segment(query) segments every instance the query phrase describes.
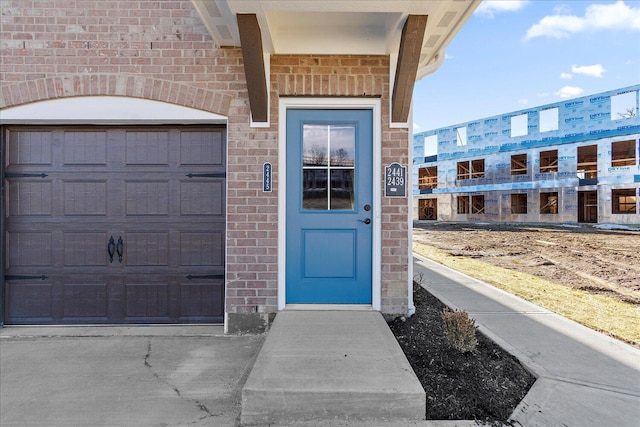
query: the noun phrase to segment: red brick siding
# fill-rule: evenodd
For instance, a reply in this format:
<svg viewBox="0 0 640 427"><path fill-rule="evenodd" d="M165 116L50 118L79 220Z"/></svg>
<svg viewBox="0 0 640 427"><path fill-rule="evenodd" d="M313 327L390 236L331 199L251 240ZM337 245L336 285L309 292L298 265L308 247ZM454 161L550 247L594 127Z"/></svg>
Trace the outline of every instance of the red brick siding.
<svg viewBox="0 0 640 427"><path fill-rule="evenodd" d="M238 109L239 115L229 118L228 138L229 144L227 175L228 179L227 200L227 313L269 313L277 311L277 249L278 237L277 230L278 216L277 163L277 127L272 123L271 128L263 129L256 128L250 129L246 124L249 114L247 103ZM270 162L273 166L273 192L263 193L262 171L264 162ZM235 117L239 118L241 122L235 123Z"/></svg>
<svg viewBox="0 0 640 427"><path fill-rule="evenodd" d="M244 82L240 51L236 49L217 49L189 0L163 1L139 0L11 0L2 2L0 38L0 108L61 97L88 95L122 95L157 100L228 115L232 99L243 97L244 85L236 85L238 81Z"/></svg>
<svg viewBox="0 0 640 427"><path fill-rule="evenodd" d="M384 172L384 166L397 161L409 168L409 137L407 129L389 129L389 99L390 95L389 78L389 56L368 56L276 55L271 57L271 123L277 123L278 107L278 96L283 95L314 96L343 96L350 97L377 96L381 98L382 118L382 164L381 177ZM409 198L382 198L382 312L393 314L406 313L408 293L408 231ZM379 182L380 187L382 192L384 183Z"/></svg>
<svg viewBox="0 0 640 427"><path fill-rule="evenodd" d="M382 165L397 161L408 166L408 132L404 129L389 129L389 59L385 56L274 56L271 60L271 127L263 129L249 127L249 108L240 49L216 49L189 0L162 1L140 0L10 0L2 3L0 38L0 108L55 98L88 95L130 96L167 102L228 116L227 263L227 313L267 313L277 311L278 134L278 95L382 97ZM408 199L383 199L382 305L385 313L405 313L407 301ZM271 193L262 193L262 164L267 161L273 164L274 187Z"/></svg>

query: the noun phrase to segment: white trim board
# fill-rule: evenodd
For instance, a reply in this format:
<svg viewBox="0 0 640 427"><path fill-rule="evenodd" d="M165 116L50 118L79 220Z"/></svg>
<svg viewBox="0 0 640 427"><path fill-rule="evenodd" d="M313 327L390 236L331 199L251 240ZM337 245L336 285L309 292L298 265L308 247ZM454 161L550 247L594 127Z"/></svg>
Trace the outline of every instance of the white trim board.
<svg viewBox="0 0 640 427"><path fill-rule="evenodd" d="M227 118L223 116L205 111L163 102L122 96L83 96L77 97L61 98L31 103L0 110L0 124L20 124L43 125L49 124L62 125L84 124L105 125L150 124L226 124Z"/></svg>
<svg viewBox="0 0 640 427"><path fill-rule="evenodd" d="M367 109L372 110L373 116L373 208L372 263L372 304L368 306L377 311L381 311L381 255L382 251L381 238L381 188L379 184L382 178L381 173L382 132L381 125L381 106L379 98L288 98L284 97L279 99L278 164L278 204L279 208L278 223L278 311L286 308L286 184L287 180L286 167L286 127L287 109Z"/></svg>

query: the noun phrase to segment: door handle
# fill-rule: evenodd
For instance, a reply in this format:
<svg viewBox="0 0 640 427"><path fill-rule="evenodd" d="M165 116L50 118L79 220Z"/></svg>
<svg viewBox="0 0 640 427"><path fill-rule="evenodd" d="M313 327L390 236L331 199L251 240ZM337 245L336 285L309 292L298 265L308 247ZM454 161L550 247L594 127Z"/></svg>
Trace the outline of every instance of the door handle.
<svg viewBox="0 0 640 427"><path fill-rule="evenodd" d="M109 256L109 260L111 264L113 262L113 258L115 251L115 242L113 236L111 236L108 242L107 247L107 251Z"/></svg>
<svg viewBox="0 0 640 427"><path fill-rule="evenodd" d="M369 225L371 223L371 219L369 218L365 218L367 219L362 220L364 219L357 220L364 223L365 224Z"/></svg>
<svg viewBox="0 0 640 427"><path fill-rule="evenodd" d="M119 262L122 263L123 255L123 241L121 236L120 235L117 243L116 248L116 249L118 256Z"/></svg>

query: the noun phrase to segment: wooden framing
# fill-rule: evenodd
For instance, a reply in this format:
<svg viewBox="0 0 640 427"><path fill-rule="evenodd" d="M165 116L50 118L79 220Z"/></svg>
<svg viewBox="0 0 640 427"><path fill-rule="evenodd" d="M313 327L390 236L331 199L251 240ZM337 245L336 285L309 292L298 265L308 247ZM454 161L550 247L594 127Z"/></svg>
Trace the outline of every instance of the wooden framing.
<svg viewBox="0 0 640 427"><path fill-rule="evenodd" d="M470 197L467 195L459 195L461 196L457 196L457 214L469 214L470 212Z"/></svg>
<svg viewBox="0 0 640 427"><path fill-rule="evenodd" d="M473 179L484 178L485 176L485 161L486 160L482 159L471 160L471 178Z"/></svg>
<svg viewBox="0 0 640 427"><path fill-rule="evenodd" d="M612 142L611 147L611 155L612 160L611 165L612 167L633 166L636 164L635 140L628 140L622 141Z"/></svg>
<svg viewBox="0 0 640 427"><path fill-rule="evenodd" d="M461 180L468 179L470 178L469 161L460 161L462 162L457 162L457 180Z"/></svg>
<svg viewBox="0 0 640 427"><path fill-rule="evenodd" d="M437 188L437 183L438 185L437 178L438 180L437 173L437 166L433 166L431 167L419 168L419 189L430 189Z"/></svg>
<svg viewBox="0 0 640 427"><path fill-rule="evenodd" d="M632 188L628 189L612 189L611 197L612 203L612 214L635 214L637 210L636 205L636 189Z"/></svg>
<svg viewBox="0 0 640 427"><path fill-rule="evenodd" d="M527 154L520 154L516 155L511 155L511 175L525 175L528 173L527 164Z"/></svg>
<svg viewBox="0 0 640 427"><path fill-rule="evenodd" d="M437 199L433 198L431 199L421 199L418 201L419 205L418 210L419 208L419 220L437 220Z"/></svg>
<svg viewBox="0 0 640 427"><path fill-rule="evenodd" d="M539 154L539 161L540 159L539 167L540 173L549 173L558 172L558 150L551 150L547 151L541 151Z"/></svg>
<svg viewBox="0 0 640 427"><path fill-rule="evenodd" d="M598 177L598 168L597 145L591 145L587 146L582 146L577 148L577 172L585 174L583 176L578 175L582 178L593 179Z"/></svg>
<svg viewBox="0 0 640 427"><path fill-rule="evenodd" d="M558 214L558 192L540 192L540 214Z"/></svg>
<svg viewBox="0 0 640 427"><path fill-rule="evenodd" d="M598 204L597 191L592 190L590 191L578 191L578 223L598 223Z"/></svg>
<svg viewBox="0 0 640 427"><path fill-rule="evenodd" d="M474 214L484 214L485 212L485 196L483 195L473 195L475 196L471 196L471 213Z"/></svg>
<svg viewBox="0 0 640 427"><path fill-rule="evenodd" d="M254 122L268 122L268 98L265 68L261 34L260 28L256 14L237 14L237 20L241 44L244 65L244 69L247 85L251 115Z"/></svg>
<svg viewBox="0 0 640 427"><path fill-rule="evenodd" d="M511 214L527 214L527 193L512 193L511 196Z"/></svg>
<svg viewBox="0 0 640 427"><path fill-rule="evenodd" d="M409 15L402 31L392 97L392 122L399 123L406 123L408 120L412 98L423 42L427 19L427 15Z"/></svg>

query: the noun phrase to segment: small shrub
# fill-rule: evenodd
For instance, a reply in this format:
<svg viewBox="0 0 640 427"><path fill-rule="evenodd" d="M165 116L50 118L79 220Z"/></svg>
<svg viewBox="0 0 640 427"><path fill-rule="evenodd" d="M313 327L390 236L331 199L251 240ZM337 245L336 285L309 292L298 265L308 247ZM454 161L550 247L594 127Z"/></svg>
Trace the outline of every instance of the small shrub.
<svg viewBox="0 0 640 427"><path fill-rule="evenodd" d="M413 281L419 285L421 285L423 282L424 278L424 274L423 272L419 272L415 274L414 275Z"/></svg>
<svg viewBox="0 0 640 427"><path fill-rule="evenodd" d="M453 311L448 308L444 308L441 313L441 317L444 323L444 331L447 344L451 347L463 353L468 352L474 352L477 345L476 331L477 327L474 319L470 318L465 310L459 311L460 310Z"/></svg>

